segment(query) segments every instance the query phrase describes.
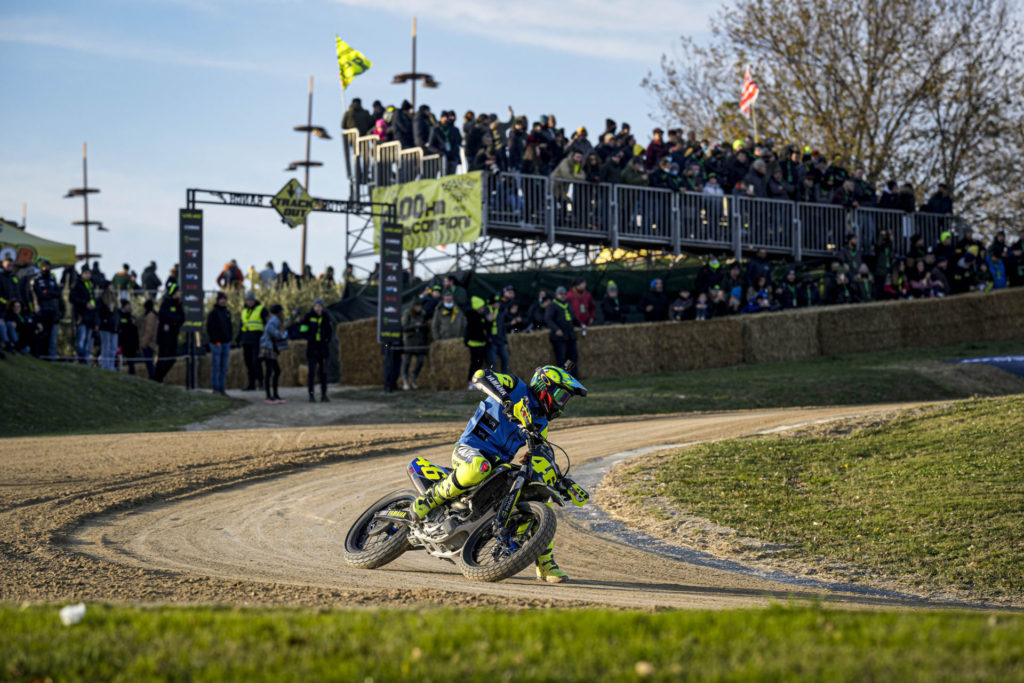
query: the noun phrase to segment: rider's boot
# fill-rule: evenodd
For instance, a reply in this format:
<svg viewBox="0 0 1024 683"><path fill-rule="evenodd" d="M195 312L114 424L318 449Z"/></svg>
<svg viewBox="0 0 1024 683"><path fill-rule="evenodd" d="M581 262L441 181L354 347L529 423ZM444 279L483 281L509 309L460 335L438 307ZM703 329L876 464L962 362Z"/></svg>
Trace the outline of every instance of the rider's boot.
<svg viewBox="0 0 1024 683"><path fill-rule="evenodd" d="M488 461L483 455L477 455L457 464L455 469L444 478L433 485L421 496L415 499L410 507L412 514L418 519L423 519L433 510L442 504L458 497L485 479L489 474L491 469Z"/></svg>
<svg viewBox="0 0 1024 683"><path fill-rule="evenodd" d="M554 583L566 582L570 579L567 574L559 568L553 557L553 542L548 545L544 554L539 557L536 562L536 574L538 580Z"/></svg>

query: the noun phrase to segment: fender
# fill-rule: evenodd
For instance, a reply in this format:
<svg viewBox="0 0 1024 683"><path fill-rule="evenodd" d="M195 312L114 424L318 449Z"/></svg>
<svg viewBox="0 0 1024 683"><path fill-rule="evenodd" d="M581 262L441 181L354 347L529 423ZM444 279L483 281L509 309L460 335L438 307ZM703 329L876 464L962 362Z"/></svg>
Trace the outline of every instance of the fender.
<svg viewBox="0 0 1024 683"><path fill-rule="evenodd" d="M549 497L551 501L556 502L559 506L564 507L564 503L560 494L552 487L540 482L533 481L528 483L523 492L521 500L543 500Z"/></svg>

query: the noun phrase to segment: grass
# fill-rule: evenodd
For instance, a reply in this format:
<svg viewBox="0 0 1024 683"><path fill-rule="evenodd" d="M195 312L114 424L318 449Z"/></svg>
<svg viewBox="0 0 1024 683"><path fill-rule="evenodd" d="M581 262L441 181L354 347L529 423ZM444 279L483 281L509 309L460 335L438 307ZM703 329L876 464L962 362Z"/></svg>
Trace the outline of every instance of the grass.
<svg viewBox="0 0 1024 683"><path fill-rule="evenodd" d="M0 433L4 437L73 434L169 431L233 407L232 401L203 392L189 392L136 377L82 365L44 362L30 357L8 355L0 364Z"/></svg>
<svg viewBox="0 0 1024 683"><path fill-rule="evenodd" d="M590 392L585 399L574 399L566 413L567 417L630 415L816 405L852 405L885 402L940 400L1024 392L1024 380L994 368L948 364L944 360L1024 352L1024 341L1002 341L912 350L817 358L811 360L626 377L587 379L583 381ZM357 389L345 391L344 398L382 402L391 407L389 420L408 422L467 418L480 398L479 392L456 391L436 392L397 392L385 400L378 389ZM380 421L379 413L352 418L356 421ZM979 372L992 373L979 380Z"/></svg>
<svg viewBox="0 0 1024 683"><path fill-rule="evenodd" d="M355 611L264 610L219 608L135 608L92 605L80 625L65 627L59 623L56 606L0 607L0 679L82 681L206 680L484 681L777 680L1004 680L1024 677L1024 619L1022 615L943 612L844 612L811 607L789 607L721 612L689 611L650 613L602 610L495 611L491 610Z"/></svg>
<svg viewBox="0 0 1024 683"><path fill-rule="evenodd" d="M639 485L646 468L661 493L686 512L738 530L739 534L790 547L782 554L817 564L839 560L878 576L898 579L929 589L956 589L984 599L1024 596L1024 523L1024 473L1020 437L1024 430L1024 397L969 400L949 407L907 412L887 424L818 429L822 433L809 436L740 439L701 445L675 453L653 465L637 465L627 473L635 486L630 493L639 498L650 492L650 484Z"/></svg>

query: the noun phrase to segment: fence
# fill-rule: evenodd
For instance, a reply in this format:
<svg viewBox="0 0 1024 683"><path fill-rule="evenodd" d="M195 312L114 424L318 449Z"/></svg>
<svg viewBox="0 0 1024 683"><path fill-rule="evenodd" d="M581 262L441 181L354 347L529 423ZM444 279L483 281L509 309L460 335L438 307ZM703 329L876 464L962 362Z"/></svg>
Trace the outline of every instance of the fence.
<svg viewBox="0 0 1024 683"><path fill-rule="evenodd" d="M826 258L833 255L849 234L856 234L864 246L871 244L881 229L891 230L898 255L908 253L911 235L920 234L927 244L935 244L942 232L959 233L960 220L956 216L895 211L871 208L853 209L824 204L806 204L783 200L673 192L668 189L591 183L580 181L510 173L488 174L485 186L484 231L491 236L516 235L545 236L548 242L599 242L615 248L660 248L678 253L682 250L732 252L736 258L762 248L771 254L802 260L806 258Z"/></svg>
<svg viewBox="0 0 1024 683"><path fill-rule="evenodd" d="M591 242L605 244L613 248L655 248L678 253L683 250L731 252L736 258L762 248L774 255L797 259L830 257L851 233L857 235L862 245L871 245L880 229L890 229L898 256L908 252L912 235L921 235L927 244L936 244L942 232L960 233L960 220L956 216L868 208L850 209L828 204L813 204L739 196L673 192L668 189L604 184L515 173L485 174L483 233L493 236L525 236L554 242ZM401 150L397 142L381 143L373 136L358 137L353 129L344 131L345 151L354 150L355 182L374 187L418 179L437 178L452 171L439 155L423 155L420 149Z"/></svg>

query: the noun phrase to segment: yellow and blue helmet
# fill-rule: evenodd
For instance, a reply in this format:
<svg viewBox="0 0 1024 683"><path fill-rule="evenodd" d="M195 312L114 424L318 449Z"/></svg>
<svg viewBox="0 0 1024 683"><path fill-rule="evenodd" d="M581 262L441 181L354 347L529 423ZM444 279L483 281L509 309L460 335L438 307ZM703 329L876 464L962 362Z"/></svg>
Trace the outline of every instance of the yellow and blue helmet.
<svg viewBox="0 0 1024 683"><path fill-rule="evenodd" d="M572 395L586 396L588 390L566 371L556 366L548 365L537 368L530 382L531 389L546 415L550 419L557 417L561 414Z"/></svg>

